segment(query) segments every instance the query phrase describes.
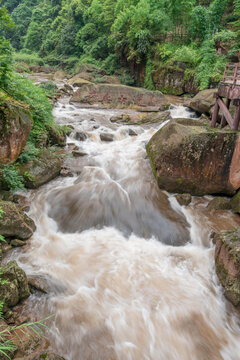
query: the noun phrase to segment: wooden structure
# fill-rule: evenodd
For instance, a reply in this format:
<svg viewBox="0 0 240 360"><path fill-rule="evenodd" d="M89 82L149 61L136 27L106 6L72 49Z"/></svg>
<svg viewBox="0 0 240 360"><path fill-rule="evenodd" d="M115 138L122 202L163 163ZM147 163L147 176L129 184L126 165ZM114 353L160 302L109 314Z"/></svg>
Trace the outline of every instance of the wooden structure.
<svg viewBox="0 0 240 360"><path fill-rule="evenodd" d="M218 91L219 92L215 93L216 101L213 114L212 116L211 127L215 128L217 121L220 109L222 113L221 122L221 127L223 127L228 123L232 130L238 130L240 119L240 62L235 64L227 64L225 70L223 79L219 85ZM231 101L236 108L233 118L229 110ZM224 104L223 98L227 101Z"/></svg>

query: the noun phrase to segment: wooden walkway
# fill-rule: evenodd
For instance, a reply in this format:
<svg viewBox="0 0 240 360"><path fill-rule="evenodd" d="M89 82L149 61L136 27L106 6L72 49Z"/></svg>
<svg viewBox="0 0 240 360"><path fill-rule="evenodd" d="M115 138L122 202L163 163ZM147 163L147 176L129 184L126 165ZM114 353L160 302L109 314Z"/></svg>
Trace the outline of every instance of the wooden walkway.
<svg viewBox="0 0 240 360"><path fill-rule="evenodd" d="M238 130L240 119L240 63L232 64L228 63L226 66L223 79L219 85L218 91L219 92L215 93L216 101L213 114L212 116L211 127L215 127L217 122L220 108L222 112L221 123L221 128L228 124L232 130ZM231 115L229 109L231 101L236 108L234 116ZM227 101L224 103L223 97Z"/></svg>

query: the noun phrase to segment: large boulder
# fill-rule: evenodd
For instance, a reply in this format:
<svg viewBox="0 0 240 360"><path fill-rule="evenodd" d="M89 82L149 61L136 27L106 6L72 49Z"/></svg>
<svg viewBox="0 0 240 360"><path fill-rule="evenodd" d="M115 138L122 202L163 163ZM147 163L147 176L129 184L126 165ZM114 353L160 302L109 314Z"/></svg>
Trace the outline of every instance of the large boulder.
<svg viewBox="0 0 240 360"><path fill-rule="evenodd" d="M36 188L46 183L55 178L60 174L61 168L61 164L62 162L60 158L53 154L48 151L49 150L43 149L35 159L25 164L19 165L19 172L24 178L24 182L26 187L31 189Z"/></svg>
<svg viewBox="0 0 240 360"><path fill-rule="evenodd" d="M205 128L203 122L195 120L185 119L182 119L170 122L157 132L156 132L147 145L147 152L151 162L153 171L157 180L159 187L171 192L184 193L190 193L193 195L216 194L234 194L236 190L240 187L240 139L239 134L233 131L214 130Z"/></svg>
<svg viewBox="0 0 240 360"><path fill-rule="evenodd" d="M3 98L3 95L0 94L0 104L1 102L0 111L0 164L4 164L16 161L16 160L22 151L25 146L31 130L32 124L32 118L30 113L26 105L19 103L14 100L10 98Z"/></svg>
<svg viewBox="0 0 240 360"><path fill-rule="evenodd" d="M213 238L216 243L215 254L215 258L216 272L220 282L224 288L225 296L236 306L240 305L240 230L234 230L220 233Z"/></svg>
<svg viewBox="0 0 240 360"><path fill-rule="evenodd" d="M201 91L200 91L196 96L186 102L186 105L193 109L194 110L200 113L211 114L213 110L216 100L214 97L214 93L218 92L217 91L217 89L209 89Z"/></svg>
<svg viewBox="0 0 240 360"><path fill-rule="evenodd" d="M34 221L30 218L13 203L6 201L0 201L0 207L2 208L3 212L0 218L0 234L6 237L10 237L25 240L31 237L36 228Z"/></svg>
<svg viewBox="0 0 240 360"><path fill-rule="evenodd" d="M107 105L110 107L127 107L133 105L142 107L151 106L160 106L158 107L164 110L168 102L162 93L158 91L151 91L141 88L136 88L128 86L115 84L93 84L83 84L74 94L71 99L72 102L78 102L84 104L102 104Z"/></svg>
<svg viewBox="0 0 240 360"><path fill-rule="evenodd" d="M195 94L198 92L198 88L194 80L194 76L186 76L187 65L183 63L179 64L175 64L175 66L168 66L161 63L153 72L153 81L155 88L161 91L166 94L177 95L181 95L186 93Z"/></svg>
<svg viewBox="0 0 240 360"><path fill-rule="evenodd" d="M3 311L6 312L10 308L16 305L22 300L27 299L30 295L30 291L26 275L22 269L18 265L15 261L10 261L8 264L2 267L2 272L0 286L0 301L4 303L3 307Z"/></svg>

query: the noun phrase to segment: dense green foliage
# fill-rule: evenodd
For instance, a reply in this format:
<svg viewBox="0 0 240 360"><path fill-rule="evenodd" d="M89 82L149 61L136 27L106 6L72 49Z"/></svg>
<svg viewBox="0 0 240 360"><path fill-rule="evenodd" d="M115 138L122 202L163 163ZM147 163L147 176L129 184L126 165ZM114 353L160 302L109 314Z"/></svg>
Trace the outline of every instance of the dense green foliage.
<svg viewBox="0 0 240 360"><path fill-rule="evenodd" d="M38 154L38 148L45 145L47 141L50 142L49 138L48 129L51 127L56 127L53 121L52 111L52 107L46 95L53 93L52 84L48 84L48 86L44 88L36 86L28 79L25 77L16 73L13 69L13 49L9 41L6 39L9 32L18 31L20 27L15 27L7 11L3 6L0 10L0 89L1 91L0 102L7 98L16 100L26 104L32 113L33 121L33 126L28 141L28 145L21 155L19 161L23 162L31 159ZM8 164L0 167L0 176L8 187L13 190L13 191L23 187L23 178L18 174L17 167L11 164ZM13 1L5 2L13 12L23 5L20 1L15 1L14 3L17 7L13 8ZM24 2L24 4L32 7L37 4L35 0L28 0ZM35 56L30 55L30 59Z"/></svg>
<svg viewBox="0 0 240 360"><path fill-rule="evenodd" d="M217 81L221 78L225 63L229 60L227 54L234 55L239 51L240 17L240 0L72 0L5 0L4 4L9 10L17 26L13 29L7 30L13 46L17 51L21 50L22 58L29 56L33 52L35 57L43 57L45 62L54 65L64 64L68 69L75 67L75 72L82 63L92 63L104 68L110 73L118 73L120 68L139 63L146 65L146 75L145 86L152 88L151 72L157 64L164 63L172 64L176 61L186 61L201 88L206 88L209 84L210 80ZM218 51L224 46L223 55Z"/></svg>

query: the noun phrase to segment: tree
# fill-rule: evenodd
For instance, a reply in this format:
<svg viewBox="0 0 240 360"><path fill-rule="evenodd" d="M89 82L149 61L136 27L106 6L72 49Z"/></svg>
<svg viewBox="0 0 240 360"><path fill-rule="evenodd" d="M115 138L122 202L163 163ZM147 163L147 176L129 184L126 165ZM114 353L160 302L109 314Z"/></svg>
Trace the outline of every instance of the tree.
<svg viewBox="0 0 240 360"><path fill-rule="evenodd" d="M31 23L30 24L27 31L25 40L24 44L24 48L34 51L39 51L41 47L44 34L46 31L46 29L44 25L44 9L42 8L36 8L32 13Z"/></svg>
<svg viewBox="0 0 240 360"><path fill-rule="evenodd" d="M12 14L12 18L16 25L16 27L14 31L10 32L9 37L11 38L11 42L14 48L18 50L19 50L23 47L24 43L24 38L27 32L27 30L30 24L32 15L32 8L30 7L25 3L21 3L13 10Z"/></svg>
<svg viewBox="0 0 240 360"><path fill-rule="evenodd" d="M6 89L9 80L12 72L12 48L9 41L5 39L5 34L6 30L12 28L14 25L10 17L6 8L2 7L0 9L0 81L1 87L2 89Z"/></svg>

